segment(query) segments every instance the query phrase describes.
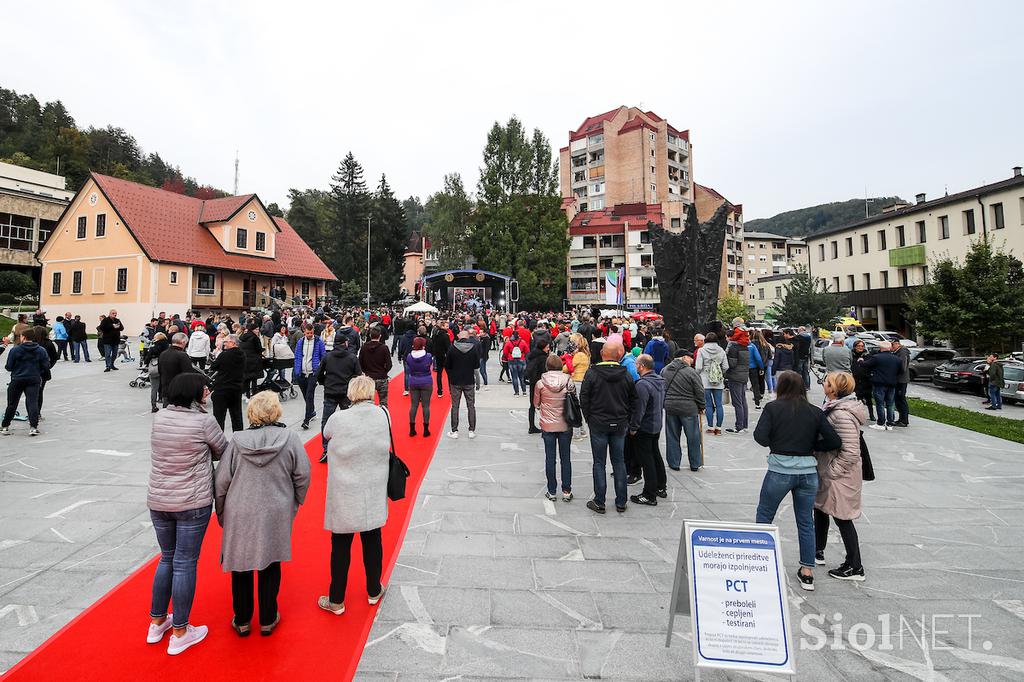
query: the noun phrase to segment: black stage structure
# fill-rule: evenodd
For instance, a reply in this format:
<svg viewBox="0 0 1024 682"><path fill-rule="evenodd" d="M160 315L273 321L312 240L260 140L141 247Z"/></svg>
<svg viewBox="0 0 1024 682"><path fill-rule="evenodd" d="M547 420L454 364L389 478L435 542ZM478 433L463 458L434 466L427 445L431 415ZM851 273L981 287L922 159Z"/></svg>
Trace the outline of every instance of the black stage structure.
<svg viewBox="0 0 1024 682"><path fill-rule="evenodd" d="M423 300L438 307L460 309L465 305L471 309L489 307L501 310L515 311L515 303L518 299L518 282L510 276L482 270L459 269L428 274L423 279Z"/></svg>

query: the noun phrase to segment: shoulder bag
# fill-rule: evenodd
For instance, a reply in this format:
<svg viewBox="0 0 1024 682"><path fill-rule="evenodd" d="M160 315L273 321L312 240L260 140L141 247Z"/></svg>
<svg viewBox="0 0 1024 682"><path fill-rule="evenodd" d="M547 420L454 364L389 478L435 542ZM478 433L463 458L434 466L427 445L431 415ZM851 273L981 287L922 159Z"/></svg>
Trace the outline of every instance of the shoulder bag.
<svg viewBox="0 0 1024 682"><path fill-rule="evenodd" d="M399 458L395 452L390 416L386 409L382 407L380 409L385 413L387 421L390 441L389 464L389 473L387 487L387 495L390 500L395 501L404 499L406 495L406 484L410 471L405 463Z"/></svg>
<svg viewBox="0 0 1024 682"><path fill-rule="evenodd" d="M567 384L565 393L563 413L563 417L570 428L581 428L583 425L583 416L580 402L576 390L574 382L570 379Z"/></svg>
<svg viewBox="0 0 1024 682"><path fill-rule="evenodd" d="M875 475L868 448L863 436L863 432L859 433L861 459L862 465L862 481L875 481Z"/></svg>

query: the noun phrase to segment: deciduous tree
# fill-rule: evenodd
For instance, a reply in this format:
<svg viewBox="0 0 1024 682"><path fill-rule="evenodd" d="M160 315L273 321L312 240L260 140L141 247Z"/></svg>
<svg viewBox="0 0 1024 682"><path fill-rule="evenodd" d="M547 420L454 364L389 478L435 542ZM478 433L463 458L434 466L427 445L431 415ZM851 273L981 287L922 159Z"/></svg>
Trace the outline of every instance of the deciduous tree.
<svg viewBox="0 0 1024 682"><path fill-rule="evenodd" d="M821 325L827 323L838 311L840 302L838 294L831 291L817 279L812 277L803 266L798 266L797 271L792 280L784 286L784 296L782 304L773 304L771 309L777 323L784 326L811 324Z"/></svg>

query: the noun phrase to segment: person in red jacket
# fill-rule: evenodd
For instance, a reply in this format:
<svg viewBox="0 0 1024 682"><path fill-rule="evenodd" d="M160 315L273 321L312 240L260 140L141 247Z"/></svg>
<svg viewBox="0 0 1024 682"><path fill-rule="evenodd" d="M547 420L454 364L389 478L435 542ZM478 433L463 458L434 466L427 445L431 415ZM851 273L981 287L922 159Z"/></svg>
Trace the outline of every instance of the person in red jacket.
<svg viewBox="0 0 1024 682"><path fill-rule="evenodd" d="M525 369L526 359L529 352L529 344L519 336L518 332L514 332L508 341L506 341L502 353L503 363L507 364L511 378L515 395L519 396L521 387L523 395L527 395L526 387L523 376Z"/></svg>

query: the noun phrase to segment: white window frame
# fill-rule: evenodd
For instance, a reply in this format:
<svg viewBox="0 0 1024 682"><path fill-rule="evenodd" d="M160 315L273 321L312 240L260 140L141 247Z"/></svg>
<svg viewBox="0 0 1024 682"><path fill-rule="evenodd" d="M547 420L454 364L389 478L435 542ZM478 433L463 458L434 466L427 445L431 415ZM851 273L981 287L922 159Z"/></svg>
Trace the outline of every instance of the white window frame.
<svg viewBox="0 0 1024 682"><path fill-rule="evenodd" d="M82 295L84 287L84 274L82 270L72 270L72 282L71 295ZM77 292L75 286L76 282L76 274L77 276Z"/></svg>
<svg viewBox="0 0 1024 682"><path fill-rule="evenodd" d="M265 232L261 231L257 231L255 235L254 247L257 252L267 252L267 236ZM261 236L263 242L262 249L260 245L260 240Z"/></svg>
<svg viewBox="0 0 1024 682"><path fill-rule="evenodd" d="M179 283L178 270L170 270L169 273L169 285L177 286Z"/></svg>
<svg viewBox="0 0 1024 682"><path fill-rule="evenodd" d="M104 294L105 282L105 267L95 267L92 271L92 285L91 294Z"/></svg>
<svg viewBox="0 0 1024 682"><path fill-rule="evenodd" d="M86 240L88 233L88 221L87 216L79 216L76 221L76 240Z"/></svg>
<svg viewBox="0 0 1024 682"><path fill-rule="evenodd" d="M128 280L129 272L127 267L120 267L116 269L115 286L115 293L123 294L128 292ZM123 270L124 274L124 289L120 288L120 277Z"/></svg>
<svg viewBox="0 0 1024 682"><path fill-rule="evenodd" d="M51 272L51 295L56 296L61 295L62 279L62 272L58 271Z"/></svg>

